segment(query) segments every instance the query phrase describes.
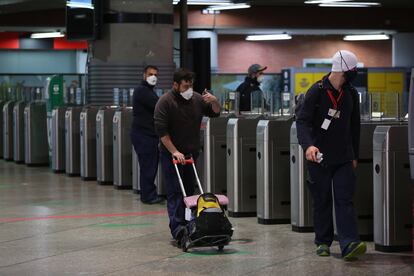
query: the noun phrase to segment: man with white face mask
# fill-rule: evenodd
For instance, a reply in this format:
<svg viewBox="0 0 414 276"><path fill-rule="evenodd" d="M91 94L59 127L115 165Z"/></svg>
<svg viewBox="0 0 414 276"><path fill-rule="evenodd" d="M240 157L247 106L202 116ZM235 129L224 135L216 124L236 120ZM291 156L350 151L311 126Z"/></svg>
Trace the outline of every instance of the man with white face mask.
<svg viewBox="0 0 414 276"><path fill-rule="evenodd" d="M155 66L150 65L145 67L143 77L141 84L135 91L133 97L133 121L131 131L131 140L135 151L138 156L140 171L140 187L141 201L146 204L154 204L162 202L164 199L158 196L154 182L158 168L159 158L159 151L158 149L159 139L155 132L153 118L155 106L158 100L158 97L155 92L154 88L157 82L158 68Z"/></svg>
<svg viewBox="0 0 414 276"><path fill-rule="evenodd" d="M201 146L200 143L200 127L203 116L215 117L219 117L221 107L216 97L205 90L202 95L193 91L194 73L186 69L178 69L174 75L174 80L172 91L163 95L158 102L156 106L154 116L156 132L161 139L161 163L167 185L167 203L168 213L170 221L169 226L171 231L172 237L176 240L178 245L185 230L185 207L183 201L183 196L179 184L177 175L171 159L175 158L184 164L185 156L191 154L195 161L198 157ZM194 184L195 182L194 173L191 166L178 166L183 180L187 195L190 196L194 194Z"/></svg>
<svg viewBox="0 0 414 276"><path fill-rule="evenodd" d="M251 111L251 93L257 91L262 92L260 85L263 81L264 77L264 72L267 68L266 66L262 66L258 64L252 64L248 69L248 74L246 77L244 82L240 84L236 90L240 94L240 98L239 111Z"/></svg>

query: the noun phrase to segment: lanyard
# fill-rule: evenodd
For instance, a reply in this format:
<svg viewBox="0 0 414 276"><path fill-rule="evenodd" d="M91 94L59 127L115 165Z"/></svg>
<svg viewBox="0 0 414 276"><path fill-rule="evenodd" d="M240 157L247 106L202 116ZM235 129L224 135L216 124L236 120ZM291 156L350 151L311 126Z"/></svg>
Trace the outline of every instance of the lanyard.
<svg viewBox="0 0 414 276"><path fill-rule="evenodd" d="M333 105L333 107L336 111L337 110L338 104L339 103L341 99L343 94L343 90L341 89L337 98L335 100L335 96L334 98L332 91L330 90L327 91L329 97Z"/></svg>

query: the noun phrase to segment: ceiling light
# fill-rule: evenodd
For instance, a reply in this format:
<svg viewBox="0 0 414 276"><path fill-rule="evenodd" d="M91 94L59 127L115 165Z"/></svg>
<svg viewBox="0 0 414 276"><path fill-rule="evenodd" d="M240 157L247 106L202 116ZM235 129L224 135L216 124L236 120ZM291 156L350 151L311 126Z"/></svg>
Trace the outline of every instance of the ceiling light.
<svg viewBox="0 0 414 276"><path fill-rule="evenodd" d="M48 33L35 33L31 34L30 38L36 39L41 38L49 38L64 37L64 34L63 34L59 32L50 32Z"/></svg>
<svg viewBox="0 0 414 276"><path fill-rule="evenodd" d="M324 7L374 7L381 6L381 4L377 2L332 2L328 3L322 3L317 6Z"/></svg>
<svg viewBox="0 0 414 276"><path fill-rule="evenodd" d="M228 0L214 0L210 1L204 0L188 0L187 3L187 5L227 5L232 3L232 1ZM173 3L175 5L177 5L180 1L178 0L174 0Z"/></svg>
<svg viewBox="0 0 414 276"><path fill-rule="evenodd" d="M242 3L238 4L231 4L225 5L211 6L207 8L207 9L215 11L224 10L241 9L249 8L252 7L248 4Z"/></svg>
<svg viewBox="0 0 414 276"><path fill-rule="evenodd" d="M308 0L303 3L308 4L320 4L329 3L344 2L348 2L353 0Z"/></svg>
<svg viewBox="0 0 414 276"><path fill-rule="evenodd" d="M344 40L349 41L356 41L373 40L388 40L390 37L388 35L380 34L378 35L348 35L343 38Z"/></svg>
<svg viewBox="0 0 414 276"><path fill-rule="evenodd" d="M67 1L66 6L68 7L75 8L79 8L94 9L94 7L90 0L88 4L87 1L71 0L73 1Z"/></svg>
<svg viewBox="0 0 414 276"><path fill-rule="evenodd" d="M256 41L273 40L288 40L292 38L290 35L286 34L271 34L269 35L250 35L246 37L246 40L249 41Z"/></svg>

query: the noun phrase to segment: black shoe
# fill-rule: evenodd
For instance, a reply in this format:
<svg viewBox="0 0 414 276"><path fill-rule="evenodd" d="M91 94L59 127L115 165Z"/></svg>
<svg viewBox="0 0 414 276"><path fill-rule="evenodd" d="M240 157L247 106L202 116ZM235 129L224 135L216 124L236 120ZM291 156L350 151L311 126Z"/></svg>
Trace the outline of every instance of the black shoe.
<svg viewBox="0 0 414 276"><path fill-rule="evenodd" d="M154 199L149 201L145 201L141 200L144 204L149 204L149 205L162 203L164 200L164 198L158 196Z"/></svg>
<svg viewBox="0 0 414 276"><path fill-rule="evenodd" d="M180 247L181 249L182 245L183 236L187 234L187 227L183 225L180 225L176 232L175 237L176 244L179 249Z"/></svg>

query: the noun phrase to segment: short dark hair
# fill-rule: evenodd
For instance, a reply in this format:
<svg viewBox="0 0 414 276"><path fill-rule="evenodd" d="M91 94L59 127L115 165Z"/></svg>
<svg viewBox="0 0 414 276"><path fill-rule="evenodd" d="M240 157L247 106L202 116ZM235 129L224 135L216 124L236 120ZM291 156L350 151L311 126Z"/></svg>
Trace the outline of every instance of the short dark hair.
<svg viewBox="0 0 414 276"><path fill-rule="evenodd" d="M173 81L179 84L180 84L182 80L189 81L194 81L195 75L195 73L185 68L180 68L176 70L173 77Z"/></svg>
<svg viewBox="0 0 414 276"><path fill-rule="evenodd" d="M147 70L152 69L157 70L155 71L159 71L158 67L153 65L147 65L146 67L145 65L144 71L142 72L147 73Z"/></svg>

